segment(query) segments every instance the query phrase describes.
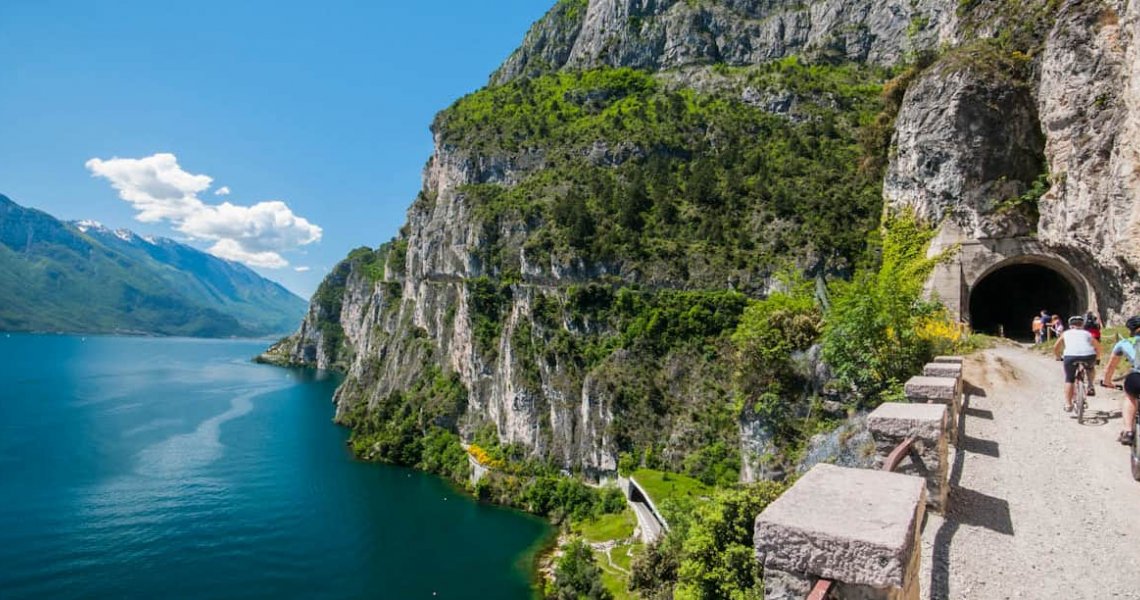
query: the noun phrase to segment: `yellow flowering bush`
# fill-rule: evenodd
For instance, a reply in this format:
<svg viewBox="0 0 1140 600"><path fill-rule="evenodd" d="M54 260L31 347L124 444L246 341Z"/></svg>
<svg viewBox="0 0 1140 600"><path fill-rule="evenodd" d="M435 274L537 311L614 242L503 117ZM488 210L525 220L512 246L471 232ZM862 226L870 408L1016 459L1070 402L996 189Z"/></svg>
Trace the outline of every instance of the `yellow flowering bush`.
<svg viewBox="0 0 1140 600"><path fill-rule="evenodd" d="M468 452L479 464L489 468L498 469L502 468L504 465L503 461L493 457L485 450L481 447L475 444L471 444L468 448Z"/></svg>

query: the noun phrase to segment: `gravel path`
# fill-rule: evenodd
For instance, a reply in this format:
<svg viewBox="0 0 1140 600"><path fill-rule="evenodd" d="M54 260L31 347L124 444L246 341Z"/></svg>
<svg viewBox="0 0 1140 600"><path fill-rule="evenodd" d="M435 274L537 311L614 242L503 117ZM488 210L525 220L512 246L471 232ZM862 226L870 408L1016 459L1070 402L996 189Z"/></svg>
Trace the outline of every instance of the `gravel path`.
<svg viewBox="0 0 1140 600"><path fill-rule="evenodd" d="M968 359L965 370L967 398L962 437L951 473L950 511L946 518L930 513L923 534L923 599L966 599L1053 598L1069 600L1117 598L1140 599L1140 484L1130 477L1127 449L1114 441L1121 426L1119 392L1099 388L1087 411L1083 427L1062 410L1061 366L1051 359L1011 345L989 350Z"/></svg>

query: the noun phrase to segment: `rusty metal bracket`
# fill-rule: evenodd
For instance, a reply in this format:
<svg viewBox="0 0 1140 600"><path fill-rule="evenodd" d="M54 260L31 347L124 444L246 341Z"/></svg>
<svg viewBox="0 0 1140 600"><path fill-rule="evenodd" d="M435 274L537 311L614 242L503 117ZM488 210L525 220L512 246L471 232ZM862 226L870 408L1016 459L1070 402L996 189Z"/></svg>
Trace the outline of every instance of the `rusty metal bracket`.
<svg viewBox="0 0 1140 600"><path fill-rule="evenodd" d="M895 447L888 456L883 467L884 471L892 472L896 470L901 462L910 452L916 440L914 436L908 438Z"/></svg>
<svg viewBox="0 0 1140 600"><path fill-rule="evenodd" d="M819 579L809 594L806 600L826 600L835 586L835 582L828 579Z"/></svg>

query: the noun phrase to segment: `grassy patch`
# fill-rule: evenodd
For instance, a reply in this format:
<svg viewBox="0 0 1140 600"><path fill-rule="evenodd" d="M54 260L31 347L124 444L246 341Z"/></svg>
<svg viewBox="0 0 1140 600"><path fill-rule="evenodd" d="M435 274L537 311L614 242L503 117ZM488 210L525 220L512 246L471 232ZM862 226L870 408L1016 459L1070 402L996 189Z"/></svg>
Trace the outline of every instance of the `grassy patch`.
<svg viewBox="0 0 1140 600"><path fill-rule="evenodd" d="M621 544L613 548L608 559L605 552L595 550L594 553L596 561L601 570L603 586L612 594L615 600L635 599L639 597L629 590L629 580L631 569L632 557L643 550L644 546L638 542L628 544Z"/></svg>
<svg viewBox="0 0 1140 600"><path fill-rule="evenodd" d="M662 502L706 498L711 496L714 490L700 481L684 475L648 469L641 469L633 472L632 477L645 491L654 503L660 505Z"/></svg>
<svg viewBox="0 0 1140 600"><path fill-rule="evenodd" d="M577 526L581 535L590 542L601 542L613 540L623 540L632 536L636 525L636 518L632 511L628 509L619 513L602 515L586 521Z"/></svg>

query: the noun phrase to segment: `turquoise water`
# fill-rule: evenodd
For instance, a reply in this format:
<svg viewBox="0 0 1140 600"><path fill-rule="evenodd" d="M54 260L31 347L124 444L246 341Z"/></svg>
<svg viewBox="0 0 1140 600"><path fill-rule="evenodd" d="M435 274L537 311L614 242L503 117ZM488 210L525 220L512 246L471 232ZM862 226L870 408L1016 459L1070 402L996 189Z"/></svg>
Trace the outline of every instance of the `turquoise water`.
<svg viewBox="0 0 1140 600"><path fill-rule="evenodd" d="M280 598L529 598L527 553L548 533L545 523L514 512L477 504L438 479L407 470L353 461L345 447L346 431L331 424L334 378L248 363L263 346L261 342L15 335L0 334L0 598L141 597Z"/></svg>

